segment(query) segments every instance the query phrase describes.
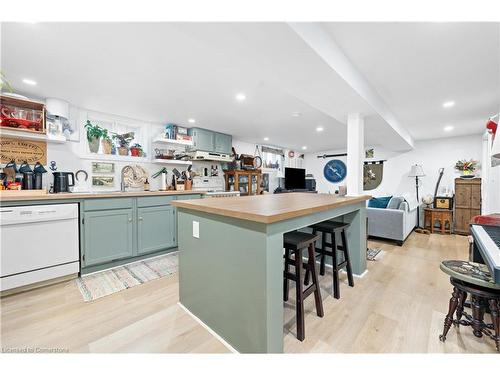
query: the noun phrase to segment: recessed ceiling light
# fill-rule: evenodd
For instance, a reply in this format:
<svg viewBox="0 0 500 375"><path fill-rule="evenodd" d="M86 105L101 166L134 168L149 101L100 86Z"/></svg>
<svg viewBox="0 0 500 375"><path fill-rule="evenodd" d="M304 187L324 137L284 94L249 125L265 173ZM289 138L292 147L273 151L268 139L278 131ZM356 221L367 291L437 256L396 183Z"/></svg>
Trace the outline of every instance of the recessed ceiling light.
<svg viewBox="0 0 500 375"><path fill-rule="evenodd" d="M235 97L237 101L244 101L246 99L246 95L243 93L237 93Z"/></svg>
<svg viewBox="0 0 500 375"><path fill-rule="evenodd" d="M450 108L454 106L455 104L455 102L453 101L446 101L448 102L444 102L443 105L444 108Z"/></svg>
<svg viewBox="0 0 500 375"><path fill-rule="evenodd" d="M319 127L316 127L316 131L319 132L321 132L325 129L321 126L317 126Z"/></svg>
<svg viewBox="0 0 500 375"><path fill-rule="evenodd" d="M22 80L22 82L28 85L32 85L33 86L37 84L37 82L33 80L29 79L26 79L26 78Z"/></svg>
<svg viewBox="0 0 500 375"><path fill-rule="evenodd" d="M307 146L302 146L302 150L306 150L307 148Z"/></svg>
<svg viewBox="0 0 500 375"><path fill-rule="evenodd" d="M455 128L452 126L446 126L443 128L445 129L443 130L448 132L453 130Z"/></svg>
<svg viewBox="0 0 500 375"><path fill-rule="evenodd" d="M197 121L193 118L189 118L188 121L190 123L194 123Z"/></svg>
<svg viewBox="0 0 500 375"><path fill-rule="evenodd" d="M264 141L269 141L269 137L264 137Z"/></svg>
<svg viewBox="0 0 500 375"><path fill-rule="evenodd" d="M300 112L293 112L292 115L292 117L299 117L303 114Z"/></svg>

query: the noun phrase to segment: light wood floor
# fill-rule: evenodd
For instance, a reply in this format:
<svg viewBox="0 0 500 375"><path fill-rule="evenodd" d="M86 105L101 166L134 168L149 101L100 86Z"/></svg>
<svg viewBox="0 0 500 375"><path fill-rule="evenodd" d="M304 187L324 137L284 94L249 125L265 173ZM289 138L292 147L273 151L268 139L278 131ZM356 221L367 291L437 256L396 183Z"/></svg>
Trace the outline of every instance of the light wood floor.
<svg viewBox="0 0 500 375"><path fill-rule="evenodd" d="M355 288L347 287L344 274L340 301L331 297L331 272L322 278L322 292L326 317L319 318L315 315L312 296L306 303L306 338L304 342L296 341L292 289L289 303L285 304L285 321L284 332L285 352L344 352L348 353L439 352L495 352L492 340L475 338L467 327L452 328L444 345L438 340L450 295L449 279L439 270L439 262L444 259L467 259L467 239L461 236L422 235L413 233L402 248L389 243L370 241L371 247L381 247L385 253L374 262L368 262L369 272L361 279L355 278ZM176 352L219 353L228 351L223 345L178 306L178 281L176 275L147 283L92 302L85 302L72 281L2 298L0 302L1 312L1 348L26 347L60 348L75 352Z"/></svg>

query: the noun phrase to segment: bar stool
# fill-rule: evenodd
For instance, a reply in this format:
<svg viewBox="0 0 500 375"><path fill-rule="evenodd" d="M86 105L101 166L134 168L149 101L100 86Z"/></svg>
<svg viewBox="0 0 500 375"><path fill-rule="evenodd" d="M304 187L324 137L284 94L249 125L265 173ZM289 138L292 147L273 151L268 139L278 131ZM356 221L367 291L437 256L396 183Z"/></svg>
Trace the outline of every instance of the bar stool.
<svg viewBox="0 0 500 375"><path fill-rule="evenodd" d="M471 326L476 337L482 337L483 334L495 341L496 350L500 352L500 285L496 284L490 274L486 265L467 261L457 260L447 260L442 262L440 266L441 270L450 276L450 281L453 286L452 296L449 302L449 309L446 317L444 323L443 333L439 336L440 341L445 342L447 334L452 324L457 327L461 325L466 326ZM472 301L471 305L472 315L464 311L464 306L468 293L471 297ZM486 324L483 317L488 306L491 314L492 324ZM456 319L453 318L456 311Z"/></svg>
<svg viewBox="0 0 500 375"><path fill-rule="evenodd" d="M317 254L316 256L320 258L320 275L325 275L325 260L326 256L332 257L333 279L333 297L340 300L340 290L339 271L345 267L347 272L349 286L354 287L354 283L348 248L348 243L346 239L346 230L349 228L350 224L337 222L330 220L311 225L312 230L315 235L318 231L322 233L322 244L321 248L314 248ZM336 250L343 252L343 262L338 262ZM326 233L331 235L332 242L330 243L326 241ZM306 271L305 285L308 285L309 281L309 275ZM337 237L340 234L341 245L338 244ZM327 246L332 250L326 250Z"/></svg>
<svg viewBox="0 0 500 375"><path fill-rule="evenodd" d="M315 262L314 243L319 239L319 235L314 235L309 233L295 232L284 233L284 245L285 251L284 260L285 264L284 277L284 301L288 301L289 287L289 280L294 281L296 285L296 308L297 336L298 340L303 341L305 337L304 301L310 294L314 293L316 311L319 318L324 316L322 301ZM312 276L312 285L303 290L301 272L303 266ZM307 248L308 250L308 261L303 263L302 252ZM296 269L294 273L290 273L290 265ZM293 252L294 260L291 256Z"/></svg>

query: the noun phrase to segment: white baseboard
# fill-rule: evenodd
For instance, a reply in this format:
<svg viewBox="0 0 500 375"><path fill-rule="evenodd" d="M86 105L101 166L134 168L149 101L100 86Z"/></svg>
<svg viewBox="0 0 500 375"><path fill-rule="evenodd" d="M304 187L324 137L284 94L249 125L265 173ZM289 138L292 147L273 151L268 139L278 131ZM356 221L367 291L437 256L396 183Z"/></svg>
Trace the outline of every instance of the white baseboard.
<svg viewBox="0 0 500 375"><path fill-rule="evenodd" d="M226 341L195 315L187 308L180 302L178 302L178 305L189 315L198 323L202 326L212 335L218 340L227 348L233 353L238 353L239 355L239 352Z"/></svg>

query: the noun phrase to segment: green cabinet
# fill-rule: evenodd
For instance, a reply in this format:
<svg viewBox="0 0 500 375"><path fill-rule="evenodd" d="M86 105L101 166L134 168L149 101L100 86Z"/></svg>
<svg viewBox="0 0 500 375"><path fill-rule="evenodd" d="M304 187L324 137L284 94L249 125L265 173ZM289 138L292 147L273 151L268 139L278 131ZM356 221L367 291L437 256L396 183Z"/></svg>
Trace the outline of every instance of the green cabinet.
<svg viewBox="0 0 500 375"><path fill-rule="evenodd" d="M135 198L111 198L85 199L82 203L82 221L81 230L82 268L89 272L115 265L127 263L156 252L167 251L177 246L177 220L176 209L170 204L173 199L194 199L202 197L194 191L192 194L160 196L143 196Z"/></svg>
<svg viewBox="0 0 500 375"><path fill-rule="evenodd" d="M155 207L150 207L138 208L138 245L137 254L140 255L157 251L176 246L176 220L174 207L170 206L157 206Z"/></svg>
<svg viewBox="0 0 500 375"><path fill-rule="evenodd" d="M191 128L188 133L192 136L193 142L192 150L196 150L230 154L232 150L232 136L227 134L220 133L205 129L199 128Z"/></svg>
<svg viewBox="0 0 500 375"><path fill-rule="evenodd" d="M109 262L133 256L134 249L133 242L133 231L134 227L133 218L133 211L130 207L129 209L121 209L97 211L86 212L83 214L84 234L84 262L86 266Z"/></svg>
<svg viewBox="0 0 500 375"><path fill-rule="evenodd" d="M215 133L215 151L219 153L222 153L231 154L232 148L232 136L230 135L225 134L221 133Z"/></svg>
<svg viewBox="0 0 500 375"><path fill-rule="evenodd" d="M214 145L215 141L214 132L205 129L197 128L192 128L193 145L194 149L198 150L211 152L214 151Z"/></svg>

